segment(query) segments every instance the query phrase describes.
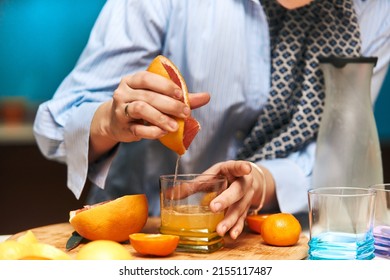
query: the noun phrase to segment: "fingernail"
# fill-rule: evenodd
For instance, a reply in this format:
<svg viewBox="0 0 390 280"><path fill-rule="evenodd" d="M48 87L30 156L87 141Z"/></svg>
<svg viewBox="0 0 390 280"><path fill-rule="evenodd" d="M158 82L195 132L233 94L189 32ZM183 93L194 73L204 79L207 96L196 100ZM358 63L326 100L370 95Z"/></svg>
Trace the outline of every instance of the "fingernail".
<svg viewBox="0 0 390 280"><path fill-rule="evenodd" d="M161 132L160 137L162 137L168 134L168 132L166 131L162 131L162 134Z"/></svg>
<svg viewBox="0 0 390 280"><path fill-rule="evenodd" d="M225 234L227 230L227 228L224 224L222 227L222 231L224 235Z"/></svg>
<svg viewBox="0 0 390 280"><path fill-rule="evenodd" d="M177 99L181 99L182 95L182 90L180 89L175 89L174 92L174 94Z"/></svg>
<svg viewBox="0 0 390 280"><path fill-rule="evenodd" d="M184 106L183 113L187 116L189 116L191 112L191 110L187 105L185 108Z"/></svg>
<svg viewBox="0 0 390 280"><path fill-rule="evenodd" d="M222 207L221 203L217 202L215 202L214 205L214 209L216 212L220 211Z"/></svg>
<svg viewBox="0 0 390 280"><path fill-rule="evenodd" d="M169 127L174 130L178 129L177 128L177 122L174 120L169 120L168 123Z"/></svg>
<svg viewBox="0 0 390 280"><path fill-rule="evenodd" d="M232 239L236 239L238 237L239 233L239 232L240 231L236 230L232 233L232 237L231 235Z"/></svg>

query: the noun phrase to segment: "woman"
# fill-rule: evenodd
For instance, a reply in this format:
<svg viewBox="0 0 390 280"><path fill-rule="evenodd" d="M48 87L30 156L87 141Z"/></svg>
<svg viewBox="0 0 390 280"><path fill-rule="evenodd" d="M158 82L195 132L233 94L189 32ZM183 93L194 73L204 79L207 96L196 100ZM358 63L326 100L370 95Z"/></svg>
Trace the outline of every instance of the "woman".
<svg viewBox="0 0 390 280"><path fill-rule="evenodd" d="M132 193L147 193L151 215L159 215L159 174L174 173L177 155L156 140L168 132L176 130L177 126L172 116L183 118L189 116L189 109L178 100L182 93L174 83L144 70L156 55L162 54L174 62L183 74L190 92L191 113L203 127L185 154L180 158L179 173L213 172L228 175L230 187L210 203L211 210L228 209L224 219L217 227L218 234L223 235L229 231L232 238L237 238L243 228L248 209L260 207L265 197L263 211L280 211L298 214L307 212L307 191L310 187L319 117L303 139L292 137L297 134L291 130L299 119L303 99L313 93L321 106L322 83L317 84L315 92L306 92L305 82L313 77L307 74L318 68L315 35L325 36L325 29L337 36L347 34L346 41L351 42L356 35L360 44L353 45L353 55L378 56L379 60L374 72L372 95L375 101L388 66L390 22L387 18L390 5L388 1L297 1L298 8L282 6L293 1L256 0L236 1L189 0L141 1L130 0L122 1L108 0L91 33L90 39L75 68L59 87L53 98L40 106L34 125L34 131L39 147L46 157L66 163L68 167L68 186L78 198L88 177L94 184L87 202L93 203ZM281 51L289 39L288 34L300 37L299 48L289 45L295 52L288 61L277 63L286 54ZM290 81L284 93L277 90L281 72L289 74ZM354 33L338 28L348 18L347 25ZM296 144L282 143L284 139L289 139ZM330 54L337 54L337 48L333 48ZM281 100L282 108L274 105ZM336 43L345 43L340 39ZM295 102L289 102L291 96Z"/></svg>

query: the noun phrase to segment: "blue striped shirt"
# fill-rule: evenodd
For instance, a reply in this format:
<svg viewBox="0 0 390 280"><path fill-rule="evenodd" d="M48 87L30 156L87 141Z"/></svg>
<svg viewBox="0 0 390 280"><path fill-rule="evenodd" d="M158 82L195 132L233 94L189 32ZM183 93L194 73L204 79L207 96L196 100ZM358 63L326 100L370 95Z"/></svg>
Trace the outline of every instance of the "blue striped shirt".
<svg viewBox="0 0 390 280"><path fill-rule="evenodd" d="M159 192L158 175L174 172L177 155L156 141L146 140L133 143L121 143L117 149L96 163L88 165L89 128L94 112L101 103L110 99L122 77L145 69L154 57L160 53L168 57L178 66L186 80L190 92L208 91L212 97L209 104L192 112L203 127L178 165L181 173L201 172L216 162L235 158L236 152L267 99L270 80L270 56L267 20L261 6L257 0L163 0L159 1L119 0L109 0L102 10L91 33L88 43L74 69L59 87L53 98L40 106L35 120L34 131L39 147L46 157L66 163L68 168L68 186L78 198L81 194L87 178L105 191L95 188L90 202L109 199L128 193L147 193L149 201L151 215L159 214ZM310 143L302 150L284 159L264 160L259 162L272 172L275 180L280 210L293 213L305 212L307 208L307 189L309 188L314 159L315 143ZM379 56L372 84L372 100L375 101L385 75L390 57L390 0L354 1L361 27L363 56Z"/></svg>

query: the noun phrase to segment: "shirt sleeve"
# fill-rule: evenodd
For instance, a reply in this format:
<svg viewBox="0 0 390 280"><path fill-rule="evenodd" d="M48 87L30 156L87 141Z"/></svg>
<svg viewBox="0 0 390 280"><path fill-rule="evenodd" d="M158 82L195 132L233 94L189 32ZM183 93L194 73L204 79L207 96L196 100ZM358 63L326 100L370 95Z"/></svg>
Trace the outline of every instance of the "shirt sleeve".
<svg viewBox="0 0 390 280"><path fill-rule="evenodd" d="M280 159L265 160L257 163L267 168L273 175L276 188L276 194L280 212L297 213L307 212L307 192L310 187L311 183L312 168L314 164L315 149L316 145L315 142L310 142L304 149L291 154L286 158Z"/></svg>
<svg viewBox="0 0 390 280"><path fill-rule="evenodd" d="M121 78L137 71L144 70L154 56L160 52L169 11L169 1L160 1L152 6L136 0L118 1L108 0L99 15L91 32L88 42L72 72L66 77L57 90L52 99L41 104L38 110L34 124L34 133L38 146L45 157L67 164L67 184L69 189L79 198L84 187L87 177L99 187L103 188L116 149L94 164L89 165L88 160L89 136L90 125L96 110L104 102L112 98L113 93L119 83Z"/></svg>

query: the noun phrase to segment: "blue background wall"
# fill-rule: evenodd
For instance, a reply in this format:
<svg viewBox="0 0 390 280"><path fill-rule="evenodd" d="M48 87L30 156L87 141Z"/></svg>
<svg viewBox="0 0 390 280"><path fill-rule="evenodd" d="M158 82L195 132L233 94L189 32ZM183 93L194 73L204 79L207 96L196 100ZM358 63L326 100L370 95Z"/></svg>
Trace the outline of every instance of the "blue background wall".
<svg viewBox="0 0 390 280"><path fill-rule="evenodd" d="M9 96L23 96L31 103L38 104L50 98L61 81L72 68L76 62L79 55L87 41L90 30L105 0L0 0L0 97ZM388 119L388 107L390 103L390 73L386 79L374 111L381 140L390 140L390 125Z"/></svg>
<svg viewBox="0 0 390 280"><path fill-rule="evenodd" d="M72 68L86 43L93 24L105 1L106 0L0 0L0 94L8 96L23 95L31 102L41 102L50 98L61 81Z"/></svg>

